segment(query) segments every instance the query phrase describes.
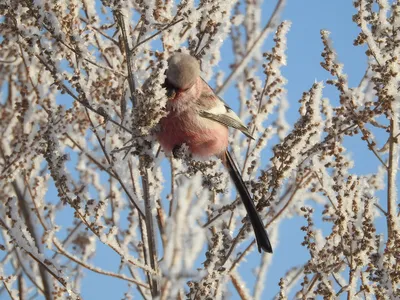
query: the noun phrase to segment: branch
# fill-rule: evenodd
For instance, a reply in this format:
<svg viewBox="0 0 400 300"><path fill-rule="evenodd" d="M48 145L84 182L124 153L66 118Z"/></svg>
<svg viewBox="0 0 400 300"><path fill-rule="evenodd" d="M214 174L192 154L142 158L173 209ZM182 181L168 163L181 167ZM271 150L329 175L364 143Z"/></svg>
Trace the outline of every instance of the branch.
<svg viewBox="0 0 400 300"><path fill-rule="evenodd" d="M65 249L63 247L58 241L56 238L53 238L53 243L62 255L63 255L72 261L73 261L85 268L94 272L100 274L113 277L127 281L143 287L148 289L149 287L148 285L144 283L134 279L129 278L124 275L111 272L104 271L88 264L76 257L71 254Z"/></svg>
<svg viewBox="0 0 400 300"><path fill-rule="evenodd" d="M250 59L253 53L260 41L264 41L269 32L267 31L272 29L272 27L276 26L276 19L285 4L286 0L279 0L276 5L274 10L268 22L245 54L229 75L224 82L216 91L217 95L221 93L230 83L234 78L243 65Z"/></svg>
<svg viewBox="0 0 400 300"><path fill-rule="evenodd" d="M396 191L397 186L396 183L396 176L397 172L398 164L397 165L398 154L395 148L394 129L396 120L390 119L390 126L389 149L389 163L387 169L388 178L387 201L387 218L386 216L387 221L388 239L391 239L393 236L393 223L395 220L396 215L395 212L397 198Z"/></svg>

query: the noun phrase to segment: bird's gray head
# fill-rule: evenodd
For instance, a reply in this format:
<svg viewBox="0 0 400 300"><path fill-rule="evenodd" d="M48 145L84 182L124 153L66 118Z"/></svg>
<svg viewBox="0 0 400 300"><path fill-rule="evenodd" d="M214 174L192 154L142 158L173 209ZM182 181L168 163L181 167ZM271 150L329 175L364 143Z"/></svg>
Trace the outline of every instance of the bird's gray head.
<svg viewBox="0 0 400 300"><path fill-rule="evenodd" d="M180 53L174 53L168 60L168 68L166 74L168 82L176 88L185 90L191 87L196 81L200 74L200 67L199 63L196 58L188 54Z"/></svg>

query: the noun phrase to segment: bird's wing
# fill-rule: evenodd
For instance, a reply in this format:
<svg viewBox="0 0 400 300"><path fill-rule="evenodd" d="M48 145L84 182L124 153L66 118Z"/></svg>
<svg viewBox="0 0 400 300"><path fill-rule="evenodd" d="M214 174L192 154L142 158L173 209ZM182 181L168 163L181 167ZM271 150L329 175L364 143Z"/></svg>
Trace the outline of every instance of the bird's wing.
<svg viewBox="0 0 400 300"><path fill-rule="evenodd" d="M251 134L248 129L241 121L241 120L236 119L235 117L237 117L235 113L228 107L225 113L213 113L210 111L205 111L203 110L199 112L200 116L220 123L228 127L231 127L239 130L245 134L248 138L254 139L254 138Z"/></svg>
<svg viewBox="0 0 400 300"><path fill-rule="evenodd" d="M239 130L243 133L249 138L254 139L254 138L251 134L248 129L234 111L218 96L214 92L213 96L217 97L220 100L217 105L209 109L200 109L199 113L201 117L203 117L220 123L228 127L231 127ZM207 85L207 83L203 80Z"/></svg>

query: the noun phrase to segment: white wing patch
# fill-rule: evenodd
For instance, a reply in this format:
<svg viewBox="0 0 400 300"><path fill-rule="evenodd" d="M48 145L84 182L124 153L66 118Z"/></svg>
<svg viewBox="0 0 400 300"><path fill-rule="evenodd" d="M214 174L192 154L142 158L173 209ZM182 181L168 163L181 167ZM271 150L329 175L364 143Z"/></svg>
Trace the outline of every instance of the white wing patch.
<svg viewBox="0 0 400 300"><path fill-rule="evenodd" d="M200 110L200 116L220 123L228 127L231 127L239 130L245 134L248 138L255 139L251 134L248 129L234 111L230 109L222 100L218 102L218 105L208 110Z"/></svg>
<svg viewBox="0 0 400 300"><path fill-rule="evenodd" d="M237 129L244 133L248 138L255 139L251 134L248 129L237 115L220 97L215 94L213 90L203 78L202 80L203 82L210 90L201 96L206 97L218 98L217 105L216 105L208 109L204 107L204 102L200 106L199 115L204 118L218 122L223 125Z"/></svg>

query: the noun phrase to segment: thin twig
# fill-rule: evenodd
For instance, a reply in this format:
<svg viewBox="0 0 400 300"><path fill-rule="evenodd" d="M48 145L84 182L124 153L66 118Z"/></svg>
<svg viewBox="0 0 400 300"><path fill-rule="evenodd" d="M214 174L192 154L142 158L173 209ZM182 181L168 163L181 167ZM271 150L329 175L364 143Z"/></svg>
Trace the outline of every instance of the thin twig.
<svg viewBox="0 0 400 300"><path fill-rule="evenodd" d="M134 279L132 279L123 275L111 272L109 272L99 269L88 264L83 261L72 255L66 250L63 247L58 241L58 240L54 238L53 243L60 253L72 261L93 272L104 275L113 277L127 281L143 287L148 289L149 287L148 285L144 283Z"/></svg>
<svg viewBox="0 0 400 300"><path fill-rule="evenodd" d="M135 84L132 69L131 57L132 53L129 48L128 39L125 27L124 17L121 12L117 11L114 12L114 13L121 31L123 39L122 38L125 53L126 57L126 61L128 73L128 82L131 94L131 100L133 108L137 108L137 103L135 95Z"/></svg>
<svg viewBox="0 0 400 300"><path fill-rule="evenodd" d="M284 0L279 0L276 5L272 14L268 22L258 36L254 41L242 58L240 62L239 62L228 76L222 85L216 90L216 94L220 94L230 83L230 82L234 77L244 62L246 62L256 48L257 44L263 39L267 31L276 25L275 19L276 19L278 14L281 10L286 1Z"/></svg>
<svg viewBox="0 0 400 300"><path fill-rule="evenodd" d="M28 250L23 247L21 247L22 250L42 267L51 275L62 285L67 288L67 282L65 279L58 275L54 273L54 271L47 266L46 263L39 259ZM11 230L0 217L0 222L1 226L5 227L12 238ZM81 297L70 289L68 293L70 293L74 294L77 298L77 299L81 299ZM45 290L46 299L52 299L51 293L50 296L47 296L46 291L46 286L44 292Z"/></svg>
<svg viewBox="0 0 400 300"><path fill-rule="evenodd" d="M60 82L56 82L55 84L57 84L63 91L67 93L76 101L93 112L105 118L104 113L94 108L87 102L82 100L75 95L64 83ZM106 120L109 121L114 124L123 129L127 132L133 135L133 132L118 122L108 117L107 116ZM55 70L48 65L43 58L38 55L35 56L39 59L39 60L52 74L56 74L56 70Z"/></svg>
<svg viewBox="0 0 400 300"><path fill-rule="evenodd" d="M164 31L177 24L184 20L182 18L175 21L174 21L167 25L163 28L152 35L148 37L141 41L132 48L130 52L132 53L141 45L149 41Z"/></svg>
<svg viewBox="0 0 400 300"><path fill-rule="evenodd" d="M37 249L41 254L43 253L42 249L41 244L38 240L38 234L34 225L32 221L30 212L28 209L29 205L26 199L22 193L15 180L14 182L13 180L12 185L18 200L19 206L21 210L27 228L31 234L34 241ZM43 262L39 266L39 270L43 285L46 299L52 299L52 285L50 284Z"/></svg>

